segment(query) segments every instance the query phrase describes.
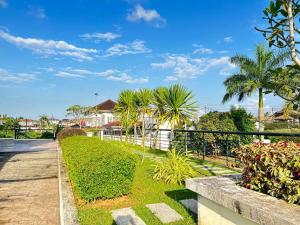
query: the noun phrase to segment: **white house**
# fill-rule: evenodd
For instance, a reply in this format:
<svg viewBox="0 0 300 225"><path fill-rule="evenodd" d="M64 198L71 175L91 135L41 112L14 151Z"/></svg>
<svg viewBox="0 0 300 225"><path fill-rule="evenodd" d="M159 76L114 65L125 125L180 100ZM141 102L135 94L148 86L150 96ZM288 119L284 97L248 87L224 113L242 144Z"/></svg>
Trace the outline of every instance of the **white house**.
<svg viewBox="0 0 300 225"><path fill-rule="evenodd" d="M114 115L114 111L113 111L116 104L117 103L109 99L95 106L94 106L96 113L92 113L84 118L83 120L86 127L100 127L116 120L116 116Z"/></svg>

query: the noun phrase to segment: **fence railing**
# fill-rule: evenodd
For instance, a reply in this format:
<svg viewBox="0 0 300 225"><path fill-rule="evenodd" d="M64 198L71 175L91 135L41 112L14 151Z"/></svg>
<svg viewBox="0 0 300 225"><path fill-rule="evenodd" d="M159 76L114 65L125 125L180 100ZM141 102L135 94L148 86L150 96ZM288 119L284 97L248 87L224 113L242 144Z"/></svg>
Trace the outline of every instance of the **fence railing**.
<svg viewBox="0 0 300 225"><path fill-rule="evenodd" d="M48 129L38 128L34 129L18 128L14 128L10 129L1 129L0 132L0 139L2 138L21 139L55 139L55 137L56 133L54 129Z"/></svg>
<svg viewBox="0 0 300 225"><path fill-rule="evenodd" d="M259 142L267 144L282 141L286 142L291 141L300 145L300 133L256 132L223 131L199 130L176 130L172 131L168 129L147 129L144 141L140 134L137 135L131 134L127 137L127 142L140 145L144 142L145 146L148 147L163 150L167 150L171 148L174 148L179 151L191 151L199 156L200 158L205 159L206 157L222 159L227 165L237 163L235 154L232 150L241 146L241 145ZM108 130L103 133L103 138L117 140L126 141L125 132Z"/></svg>

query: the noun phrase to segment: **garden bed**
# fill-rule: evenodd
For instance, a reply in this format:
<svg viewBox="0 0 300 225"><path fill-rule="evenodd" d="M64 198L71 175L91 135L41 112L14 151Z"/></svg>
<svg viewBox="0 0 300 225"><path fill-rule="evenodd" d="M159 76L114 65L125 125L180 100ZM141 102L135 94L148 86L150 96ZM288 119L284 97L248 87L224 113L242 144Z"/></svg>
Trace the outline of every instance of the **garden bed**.
<svg viewBox="0 0 300 225"><path fill-rule="evenodd" d="M79 219L82 225L109 225L114 224L111 214L111 210L128 207L132 207L138 216L147 224L156 225L160 225L162 224L146 206L147 204L158 203L165 203L175 210L185 219L172 223L172 225L195 225L196 217L193 213L187 210L178 200L196 198L196 194L186 189L183 185L172 184L167 184L162 181L153 180L153 176L152 172L155 159L151 158L145 158L143 164L141 160L141 155L136 154L137 160L135 175L133 181L129 194L121 196L117 198L109 199L96 199L92 201L87 201L81 197L79 192L75 189L74 193L76 206L77 206ZM93 137L89 138L85 137L80 137L82 145L82 140L92 140L94 146L95 145L100 146L106 143L109 143L109 147L123 151L133 152L133 146L127 146L119 142L105 142L99 140L99 138ZM200 176L208 175L206 170L201 172L200 168L198 172ZM71 176L71 180L74 190L74 177ZM62 146L63 153L66 153L63 144ZM86 155L90 154L89 150L84 152ZM73 146L75 151L78 144ZM165 157L162 153L160 157ZM78 141L78 137L75 137Z"/></svg>

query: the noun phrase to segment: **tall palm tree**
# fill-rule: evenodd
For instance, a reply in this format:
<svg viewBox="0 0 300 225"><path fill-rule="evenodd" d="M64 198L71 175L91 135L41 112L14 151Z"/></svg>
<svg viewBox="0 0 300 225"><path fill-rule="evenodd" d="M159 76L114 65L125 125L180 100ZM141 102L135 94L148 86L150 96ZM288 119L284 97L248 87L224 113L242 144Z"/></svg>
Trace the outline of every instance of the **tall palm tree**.
<svg viewBox="0 0 300 225"><path fill-rule="evenodd" d="M134 92L131 90L123 90L119 95L115 109L116 113L117 113L122 125L125 129L126 136L125 141L128 142L129 130L131 123L131 113L133 112L134 108L133 102L134 98Z"/></svg>
<svg viewBox="0 0 300 225"><path fill-rule="evenodd" d="M229 60L241 70L238 73L234 74L229 77L223 82L226 87L226 93L223 98L222 102L224 103L230 100L232 97L236 96L238 97L238 101L242 101L246 96L250 96L258 91L259 98L258 103L258 113L259 131L263 131L264 111L264 104L263 99L264 93L272 91L270 88L272 88L271 79L273 71L284 64L285 60L288 56L287 53L279 53L275 52L261 44L256 46L255 54L255 58L253 59L243 55L236 55Z"/></svg>
<svg viewBox="0 0 300 225"><path fill-rule="evenodd" d="M191 91L179 84L174 84L169 88L165 91L162 91L161 94L162 103L164 110L163 121L169 123L171 127L171 138L172 140L175 127L183 127L188 121L192 119L197 111L197 105L195 100L194 102L194 97Z"/></svg>
<svg viewBox="0 0 300 225"><path fill-rule="evenodd" d="M149 118L152 108L151 110L151 106L153 102L153 93L151 89L143 88L145 89L141 89L136 92L134 106L138 114L142 124L142 146L145 147L145 128L146 116L148 116Z"/></svg>

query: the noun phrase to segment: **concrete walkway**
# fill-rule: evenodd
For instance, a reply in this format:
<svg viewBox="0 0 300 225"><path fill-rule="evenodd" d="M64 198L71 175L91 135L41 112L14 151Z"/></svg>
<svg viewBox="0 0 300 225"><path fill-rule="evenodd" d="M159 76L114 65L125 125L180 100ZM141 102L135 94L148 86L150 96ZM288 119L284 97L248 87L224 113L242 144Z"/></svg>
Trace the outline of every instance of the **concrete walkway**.
<svg viewBox="0 0 300 225"><path fill-rule="evenodd" d="M49 140L0 140L0 225L59 225L59 201L58 182L57 153L56 142Z"/></svg>

